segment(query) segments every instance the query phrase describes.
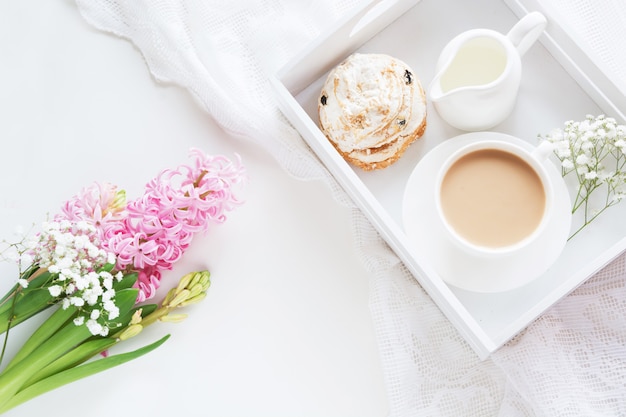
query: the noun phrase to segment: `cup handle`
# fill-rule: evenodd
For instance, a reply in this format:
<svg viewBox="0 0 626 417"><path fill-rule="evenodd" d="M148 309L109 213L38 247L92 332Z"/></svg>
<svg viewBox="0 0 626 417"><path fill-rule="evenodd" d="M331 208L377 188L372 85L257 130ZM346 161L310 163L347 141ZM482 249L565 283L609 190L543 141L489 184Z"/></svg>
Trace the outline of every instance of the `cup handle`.
<svg viewBox="0 0 626 417"><path fill-rule="evenodd" d="M553 143L544 140L532 151L532 155L538 159L539 161L543 161L548 159L552 153L555 147Z"/></svg>
<svg viewBox="0 0 626 417"><path fill-rule="evenodd" d="M517 49L520 56L523 56L526 52L539 37L547 25L547 20L545 16L539 12L535 11L526 15L514 25L512 29L508 32L507 37Z"/></svg>

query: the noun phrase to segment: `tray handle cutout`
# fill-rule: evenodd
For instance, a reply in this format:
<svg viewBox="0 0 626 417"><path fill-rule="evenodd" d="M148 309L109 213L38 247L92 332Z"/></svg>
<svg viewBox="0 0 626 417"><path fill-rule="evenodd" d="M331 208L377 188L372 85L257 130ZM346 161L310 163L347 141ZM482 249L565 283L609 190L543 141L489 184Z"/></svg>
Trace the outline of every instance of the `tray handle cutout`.
<svg viewBox="0 0 626 417"><path fill-rule="evenodd" d="M376 20L384 13L395 4L398 3L398 0L381 0L379 1L375 1L369 4L367 9L364 10L365 14L361 17L353 28L349 35L350 38L354 37L360 31L365 29L372 22Z"/></svg>
<svg viewBox="0 0 626 417"><path fill-rule="evenodd" d="M323 35L307 46L287 64L277 72L277 77L290 92L291 94L296 95L356 50L367 41L419 2L421 0L374 0L356 8L353 13L347 15L338 22Z"/></svg>

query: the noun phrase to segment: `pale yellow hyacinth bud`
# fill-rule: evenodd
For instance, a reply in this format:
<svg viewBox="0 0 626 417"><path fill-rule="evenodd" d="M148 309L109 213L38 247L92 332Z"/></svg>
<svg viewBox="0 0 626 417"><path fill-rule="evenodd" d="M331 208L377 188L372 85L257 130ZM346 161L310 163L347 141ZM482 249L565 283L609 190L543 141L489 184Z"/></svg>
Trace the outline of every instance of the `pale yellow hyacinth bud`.
<svg viewBox="0 0 626 417"><path fill-rule="evenodd" d="M140 324L132 324L122 331L118 337L119 340L122 341L126 340L135 336L139 334L143 330L143 326Z"/></svg>
<svg viewBox="0 0 626 417"><path fill-rule="evenodd" d="M192 280L195 276L198 273L194 272L192 272L183 276L180 280L176 288L177 293L188 287Z"/></svg>
<svg viewBox="0 0 626 417"><path fill-rule="evenodd" d="M193 297L191 297L186 300L177 306L182 307L183 307L200 302L201 301L205 298L207 297L206 292L203 292Z"/></svg>
<svg viewBox="0 0 626 417"><path fill-rule="evenodd" d="M191 292L187 289L183 289L183 290L177 293L172 300L168 303L167 307L175 307L187 300Z"/></svg>
<svg viewBox="0 0 626 417"><path fill-rule="evenodd" d="M206 288L200 283L196 283L196 284L189 288L190 292L189 298L192 298L206 291Z"/></svg>
<svg viewBox="0 0 626 417"><path fill-rule="evenodd" d="M177 293L177 288L171 288L166 294L166 295L162 301L162 303L160 303L164 306L167 306L175 296Z"/></svg>
<svg viewBox="0 0 626 417"><path fill-rule="evenodd" d="M116 193L115 197L113 202L109 208L110 211L115 212L119 212L125 209L126 205L126 194L125 190L118 190Z"/></svg>
<svg viewBox="0 0 626 417"><path fill-rule="evenodd" d="M188 290L198 285L200 285L205 292L207 290L210 284L210 273L207 271L203 271L199 272L196 272L191 280L187 286Z"/></svg>
<svg viewBox="0 0 626 417"><path fill-rule="evenodd" d="M210 275L208 271L203 271L201 272L194 272L187 274L181 278L177 287L169 292L168 293L165 298L162 305L171 308L180 306L184 303L189 305L188 301L197 297L206 291L210 285Z"/></svg>
<svg viewBox="0 0 626 417"><path fill-rule="evenodd" d="M168 314L160 318L159 320L163 322L176 323L178 323L184 320L189 316L186 314L180 313L182 314Z"/></svg>
<svg viewBox="0 0 626 417"><path fill-rule="evenodd" d="M132 317L131 316L130 324L132 325L141 323L142 319L142 313L143 309L139 308L141 309L136 310Z"/></svg>

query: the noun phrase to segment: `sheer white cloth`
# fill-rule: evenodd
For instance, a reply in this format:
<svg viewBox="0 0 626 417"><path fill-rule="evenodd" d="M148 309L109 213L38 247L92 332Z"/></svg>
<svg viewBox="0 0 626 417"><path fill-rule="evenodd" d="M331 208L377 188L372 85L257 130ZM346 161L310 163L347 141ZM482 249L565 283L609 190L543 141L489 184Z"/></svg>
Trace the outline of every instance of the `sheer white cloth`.
<svg viewBox="0 0 626 417"><path fill-rule="evenodd" d="M544 5L556 12L571 34L593 57L598 64L615 83L622 93L626 93L626 50L623 46L623 39L626 39L626 6L622 0L541 0Z"/></svg>
<svg viewBox="0 0 626 417"><path fill-rule="evenodd" d="M537 320L525 331L482 363L360 212L354 207L352 219L357 245L364 262L374 277L371 282L371 312L379 344L392 416L626 416L626 259L622 256ZM76 0L81 14L93 26L131 41L143 55L156 80L177 84L189 90L205 110L226 130L235 135L245 137L267 149L288 172L297 178L323 180L330 186L337 200L349 206L353 204L278 110L267 77L335 20L357 5L360 0ZM578 0L575 7L587 6L592 0ZM595 9L585 8L585 14Z"/></svg>

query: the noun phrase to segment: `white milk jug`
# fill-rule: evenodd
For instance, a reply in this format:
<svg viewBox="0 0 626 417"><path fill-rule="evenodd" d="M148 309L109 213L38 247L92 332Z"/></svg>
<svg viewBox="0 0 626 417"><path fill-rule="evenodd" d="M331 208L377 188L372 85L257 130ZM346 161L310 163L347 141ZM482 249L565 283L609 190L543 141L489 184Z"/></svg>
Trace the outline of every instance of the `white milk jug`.
<svg viewBox="0 0 626 417"><path fill-rule="evenodd" d="M518 92L521 78L521 57L539 37L547 24L546 18L540 12L532 12L525 16L505 35L493 30L480 28L463 32L450 41L442 51L437 64L435 77L430 85L429 92L430 99L440 116L451 125L459 129L470 131L486 130L502 122L513 110Z"/></svg>

